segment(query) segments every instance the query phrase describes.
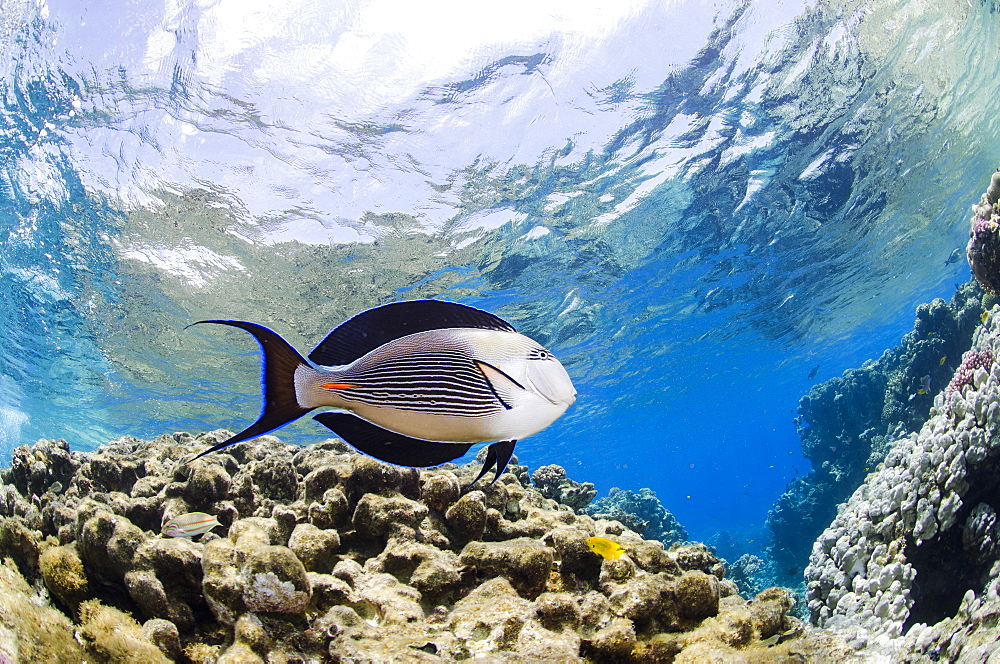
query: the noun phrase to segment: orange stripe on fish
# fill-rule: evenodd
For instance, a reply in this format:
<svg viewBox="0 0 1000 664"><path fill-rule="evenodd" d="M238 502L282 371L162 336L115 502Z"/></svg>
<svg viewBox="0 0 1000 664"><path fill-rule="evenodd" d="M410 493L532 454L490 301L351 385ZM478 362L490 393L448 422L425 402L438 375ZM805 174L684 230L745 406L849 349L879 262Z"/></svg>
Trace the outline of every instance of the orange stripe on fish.
<svg viewBox="0 0 1000 664"><path fill-rule="evenodd" d="M222 525L215 516L201 512L194 512L177 516L169 520L163 527L163 533L168 536L173 537L193 537L207 532L217 526Z"/></svg>

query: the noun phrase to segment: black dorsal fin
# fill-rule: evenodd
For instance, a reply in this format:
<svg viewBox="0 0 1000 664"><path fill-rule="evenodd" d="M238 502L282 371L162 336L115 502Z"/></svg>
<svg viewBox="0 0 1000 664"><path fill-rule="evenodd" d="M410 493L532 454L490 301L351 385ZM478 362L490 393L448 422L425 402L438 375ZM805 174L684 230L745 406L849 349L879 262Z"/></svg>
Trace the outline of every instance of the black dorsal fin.
<svg viewBox="0 0 1000 664"><path fill-rule="evenodd" d="M515 328L499 317L475 308L451 302L432 300L414 300L383 305L360 313L335 328L308 356L309 360L321 366L336 366L348 364L386 343L411 334L433 330L452 328L469 328L488 329L515 332Z"/></svg>
<svg viewBox="0 0 1000 664"><path fill-rule="evenodd" d="M323 412L312 418L330 429L353 447L368 455L391 464L412 467L428 467L440 465L464 455L472 445L471 443L443 443L412 438L386 430L351 414L336 412Z"/></svg>

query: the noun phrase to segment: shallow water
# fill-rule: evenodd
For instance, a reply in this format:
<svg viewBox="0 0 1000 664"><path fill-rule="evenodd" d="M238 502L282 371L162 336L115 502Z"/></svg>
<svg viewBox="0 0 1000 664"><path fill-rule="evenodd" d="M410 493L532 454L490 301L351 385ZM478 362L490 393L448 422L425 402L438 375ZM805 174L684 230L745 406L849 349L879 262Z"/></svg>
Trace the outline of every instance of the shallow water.
<svg viewBox="0 0 1000 664"><path fill-rule="evenodd" d="M808 386L877 356L910 329L917 304L951 294L969 275L967 263L943 264L966 241L968 207L985 188L1000 144L996 7L990 2L555 3L451 4L298 2L132 3L127 10L108 14L71 2L1 1L0 323L7 330L0 365L0 453L40 437L64 437L80 450L121 435L246 427L259 410L257 348L248 336L184 326L200 318L238 318L268 324L305 352L342 319L376 304L422 296L455 300L494 311L559 354L581 394L571 411L545 431L518 444L517 455L531 468L555 462L601 489L651 487L696 540L727 528L759 543L765 513L790 478L807 472L792 417ZM326 435L308 418L277 433L289 442L308 443Z"/></svg>

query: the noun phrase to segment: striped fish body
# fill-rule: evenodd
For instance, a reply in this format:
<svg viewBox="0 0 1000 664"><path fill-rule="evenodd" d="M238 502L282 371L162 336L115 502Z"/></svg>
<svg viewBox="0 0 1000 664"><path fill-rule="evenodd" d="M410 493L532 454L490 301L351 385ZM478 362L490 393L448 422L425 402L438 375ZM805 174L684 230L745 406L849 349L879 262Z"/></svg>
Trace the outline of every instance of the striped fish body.
<svg viewBox="0 0 1000 664"><path fill-rule="evenodd" d="M562 415L575 399L575 391L565 369L554 356L531 339L515 332L461 328L421 332L387 343L346 366L334 368L300 367L296 372L296 399L305 407L330 406L347 410L370 422L403 435L443 442L478 442L524 438L543 429Z"/></svg>
<svg viewBox="0 0 1000 664"><path fill-rule="evenodd" d="M215 516L201 512L193 512L180 515L169 520L162 528L163 534L172 537L194 537L209 531L215 527L222 525Z"/></svg>
<svg viewBox="0 0 1000 664"><path fill-rule="evenodd" d="M319 407L335 408L312 417L362 452L392 464L426 468L453 460L465 454L473 444L493 440L478 479L495 466L497 479L507 465L517 441L550 425L576 400L576 392L565 369L552 354L493 314L460 304L433 300L417 300L389 304L364 311L336 327L305 359L273 330L248 321L220 320L197 321L240 328L255 336L262 349L263 409L257 421L239 433L201 453L199 457L276 429Z"/></svg>

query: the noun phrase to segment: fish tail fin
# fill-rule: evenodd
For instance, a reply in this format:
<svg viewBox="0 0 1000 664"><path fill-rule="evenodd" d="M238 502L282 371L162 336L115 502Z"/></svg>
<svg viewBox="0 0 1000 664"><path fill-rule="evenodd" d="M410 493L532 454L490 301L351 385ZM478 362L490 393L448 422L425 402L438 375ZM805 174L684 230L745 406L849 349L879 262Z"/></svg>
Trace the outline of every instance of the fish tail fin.
<svg viewBox="0 0 1000 664"><path fill-rule="evenodd" d="M263 396L262 413L252 425L228 439L199 454L197 458L269 432L300 417L313 408L301 406L297 398L295 383L295 372L301 366L309 366L304 358L278 334L266 327L245 321L223 320L204 320L191 324L209 323L232 326L245 330L254 336L260 344L262 355L261 379Z"/></svg>

